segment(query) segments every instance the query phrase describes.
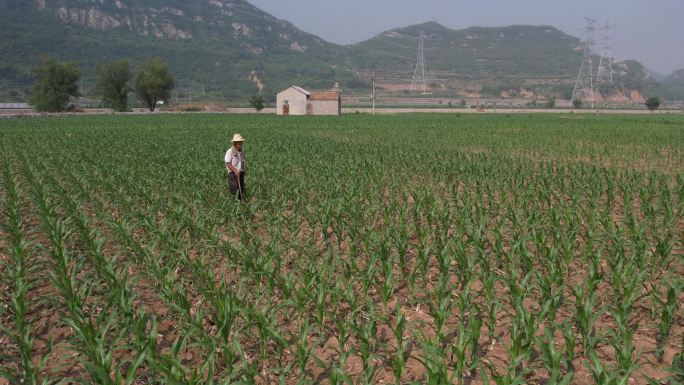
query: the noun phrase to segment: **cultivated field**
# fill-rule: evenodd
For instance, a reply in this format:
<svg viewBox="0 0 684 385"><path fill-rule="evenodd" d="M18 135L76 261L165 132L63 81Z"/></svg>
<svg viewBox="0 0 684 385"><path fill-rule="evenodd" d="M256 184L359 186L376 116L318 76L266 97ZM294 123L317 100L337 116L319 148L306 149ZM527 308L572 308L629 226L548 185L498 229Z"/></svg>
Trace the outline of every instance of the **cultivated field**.
<svg viewBox="0 0 684 385"><path fill-rule="evenodd" d="M401 384L649 384L684 384L684 116L496 115L423 114L386 116L348 115L339 118L207 115L99 116L0 120L0 371L6 383L183 384ZM234 131L246 136L248 204L238 204L228 196L222 156Z"/></svg>

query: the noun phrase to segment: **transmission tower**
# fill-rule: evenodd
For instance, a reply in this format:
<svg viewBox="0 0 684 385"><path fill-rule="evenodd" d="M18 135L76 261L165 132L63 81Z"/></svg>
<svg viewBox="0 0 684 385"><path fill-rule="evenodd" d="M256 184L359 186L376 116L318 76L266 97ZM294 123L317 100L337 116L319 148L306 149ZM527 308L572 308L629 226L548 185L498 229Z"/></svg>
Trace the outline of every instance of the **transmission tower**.
<svg viewBox="0 0 684 385"><path fill-rule="evenodd" d="M425 76L424 44L424 32L420 30L419 44L417 60L416 66L414 72L410 90L412 92L415 87L420 87L422 84L422 93L427 93L427 86Z"/></svg>
<svg viewBox="0 0 684 385"><path fill-rule="evenodd" d="M604 43L601 52L601 54L597 71L595 83L596 93L600 97L602 93L600 92L601 86L607 83L612 84L613 80L612 55L610 29L610 24L608 21L604 30L604 37L603 35Z"/></svg>
<svg viewBox="0 0 684 385"><path fill-rule="evenodd" d="M583 57L580 69L571 99L573 103L577 100L583 101L587 100L591 102L591 107L594 108L595 97L594 90L594 80L592 59L594 42L594 33L596 29L596 21L589 18L585 18L587 22L585 30L586 35L584 43L583 53Z"/></svg>
<svg viewBox="0 0 684 385"><path fill-rule="evenodd" d="M613 64L612 51L611 28L610 23L611 22L607 21L604 31L604 44L602 48L601 56L597 73L597 80L604 81L613 82Z"/></svg>

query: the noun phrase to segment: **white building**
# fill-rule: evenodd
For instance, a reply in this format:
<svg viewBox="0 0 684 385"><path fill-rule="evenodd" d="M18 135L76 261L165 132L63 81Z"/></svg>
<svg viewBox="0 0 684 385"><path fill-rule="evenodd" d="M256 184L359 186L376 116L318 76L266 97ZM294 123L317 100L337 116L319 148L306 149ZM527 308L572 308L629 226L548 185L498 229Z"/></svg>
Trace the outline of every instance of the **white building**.
<svg viewBox="0 0 684 385"><path fill-rule="evenodd" d="M277 106L276 111L277 115L341 115L341 92L335 89L330 91L308 91L300 87L294 85L277 92L276 99Z"/></svg>
<svg viewBox="0 0 684 385"><path fill-rule="evenodd" d="M0 103L0 109L31 109L32 107L25 103Z"/></svg>

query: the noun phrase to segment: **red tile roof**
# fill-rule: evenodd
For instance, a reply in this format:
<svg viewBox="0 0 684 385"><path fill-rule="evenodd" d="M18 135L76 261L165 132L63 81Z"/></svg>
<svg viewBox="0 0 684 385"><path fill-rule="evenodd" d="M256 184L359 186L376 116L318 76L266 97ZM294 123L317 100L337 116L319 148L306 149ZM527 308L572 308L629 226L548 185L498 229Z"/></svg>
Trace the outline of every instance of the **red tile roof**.
<svg viewBox="0 0 684 385"><path fill-rule="evenodd" d="M311 100L329 100L336 101L338 100L340 96L340 92L338 91L312 91L309 98Z"/></svg>

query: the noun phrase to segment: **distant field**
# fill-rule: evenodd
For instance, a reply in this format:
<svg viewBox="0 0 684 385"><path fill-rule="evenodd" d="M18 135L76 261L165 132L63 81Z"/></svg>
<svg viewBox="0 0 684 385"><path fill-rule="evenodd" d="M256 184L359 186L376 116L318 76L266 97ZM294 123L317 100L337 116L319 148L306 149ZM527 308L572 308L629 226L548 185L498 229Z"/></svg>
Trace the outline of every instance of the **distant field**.
<svg viewBox="0 0 684 385"><path fill-rule="evenodd" d="M190 115L78 116L0 120L0 375L11 383L35 384L55 380L103 384L272 384L482 383L521 384L664 384L684 384L684 115L479 115L433 114L284 118L267 115ZM246 137L248 204L236 203L228 194L222 157L235 131Z"/></svg>

